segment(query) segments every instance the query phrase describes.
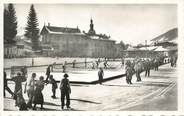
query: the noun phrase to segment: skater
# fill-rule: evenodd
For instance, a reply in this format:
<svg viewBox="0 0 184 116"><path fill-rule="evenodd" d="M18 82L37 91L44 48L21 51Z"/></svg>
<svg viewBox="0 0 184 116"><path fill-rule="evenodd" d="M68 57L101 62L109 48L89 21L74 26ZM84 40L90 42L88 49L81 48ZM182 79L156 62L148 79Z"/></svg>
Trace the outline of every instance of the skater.
<svg viewBox="0 0 184 116"><path fill-rule="evenodd" d="M65 64L64 62L62 66L63 71L61 72L65 73L66 71L66 66L67 62L65 60Z"/></svg>
<svg viewBox="0 0 184 116"><path fill-rule="evenodd" d="M145 77L148 76L149 78L150 75L151 63L148 59L145 63Z"/></svg>
<svg viewBox="0 0 184 116"><path fill-rule="evenodd" d="M7 81L7 77L6 79L7 75L5 71L4 72L4 97L6 97L6 93L5 90L6 90L10 93L13 98L14 94L8 86Z"/></svg>
<svg viewBox="0 0 184 116"><path fill-rule="evenodd" d="M27 90L28 99L27 106L28 108L32 108L32 104L34 93L35 85L36 79L35 81L36 75L36 73L32 73L32 77L29 79L27 81L25 85L24 93L26 93Z"/></svg>
<svg viewBox="0 0 184 116"><path fill-rule="evenodd" d="M96 67L98 70L99 64L100 63L98 59L96 62Z"/></svg>
<svg viewBox="0 0 184 116"><path fill-rule="evenodd" d="M142 68L140 60L136 62L134 66L135 74L136 72L137 82L141 81L141 77L140 74L142 70Z"/></svg>
<svg viewBox="0 0 184 116"><path fill-rule="evenodd" d="M173 57L171 57L171 62L170 60L171 64L171 67L173 67Z"/></svg>
<svg viewBox="0 0 184 116"><path fill-rule="evenodd" d="M72 60L74 61L72 62L73 68L75 68L76 60Z"/></svg>
<svg viewBox="0 0 184 116"><path fill-rule="evenodd" d="M132 84L131 79L132 81L133 69L131 65L131 63L132 62L128 61L127 60L125 69L126 71L126 80L127 84Z"/></svg>
<svg viewBox="0 0 184 116"><path fill-rule="evenodd" d="M85 68L87 68L87 58L86 57L84 62L85 64Z"/></svg>
<svg viewBox="0 0 184 116"><path fill-rule="evenodd" d="M157 57L154 61L154 65L155 67L154 66L155 71L158 71L159 63L158 59Z"/></svg>
<svg viewBox="0 0 184 116"><path fill-rule="evenodd" d="M50 65L50 71L53 72L53 67L54 69L55 61L54 63Z"/></svg>
<svg viewBox="0 0 184 116"><path fill-rule="evenodd" d="M102 68L100 68L98 72L99 82L99 84L102 84L104 73Z"/></svg>
<svg viewBox="0 0 184 116"><path fill-rule="evenodd" d="M22 76L25 76L27 79L27 70L26 66L25 66L21 68Z"/></svg>
<svg viewBox="0 0 184 116"><path fill-rule="evenodd" d="M44 98L42 92L42 91L44 88L44 77L42 76L41 75L39 79L35 84L35 90L33 99L33 103L34 105L33 110L36 110L36 105L39 104L41 105L41 109L45 109L43 108Z"/></svg>
<svg viewBox="0 0 184 116"><path fill-rule="evenodd" d="M47 68L46 73L47 76L45 82L48 83L48 80L50 76L50 66L51 68L50 64Z"/></svg>
<svg viewBox="0 0 184 116"><path fill-rule="evenodd" d="M18 106L18 103L17 94L20 90L20 94L22 94L22 82L26 81L26 78L20 75L22 74L18 72L17 74L18 75L14 77L13 76L11 80L15 82L14 96L15 102L15 106Z"/></svg>
<svg viewBox="0 0 184 116"><path fill-rule="evenodd" d="M95 62L92 62L92 69L95 69Z"/></svg>
<svg viewBox="0 0 184 116"><path fill-rule="evenodd" d="M69 110L70 106L70 97L71 91L69 79L66 79L69 77L68 74L64 74L64 78L62 79L60 83L61 97L61 109L64 109L65 103L65 96L66 98L66 105Z"/></svg>
<svg viewBox="0 0 184 116"><path fill-rule="evenodd" d="M56 80L53 78L53 75L50 75L50 82L52 85L52 91L53 95L51 96L54 100L56 97L56 89L58 88Z"/></svg>
<svg viewBox="0 0 184 116"><path fill-rule="evenodd" d="M107 67L107 61L105 59L104 64L104 69L108 68Z"/></svg>
<svg viewBox="0 0 184 116"><path fill-rule="evenodd" d="M19 111L27 111L28 110L24 97L23 99L22 91L20 89L17 93L17 104L19 108Z"/></svg>
<svg viewBox="0 0 184 116"><path fill-rule="evenodd" d="M34 58L32 58L32 66L34 66Z"/></svg>
<svg viewBox="0 0 184 116"><path fill-rule="evenodd" d="M122 58L121 61L121 67L125 66L124 65L124 58Z"/></svg>

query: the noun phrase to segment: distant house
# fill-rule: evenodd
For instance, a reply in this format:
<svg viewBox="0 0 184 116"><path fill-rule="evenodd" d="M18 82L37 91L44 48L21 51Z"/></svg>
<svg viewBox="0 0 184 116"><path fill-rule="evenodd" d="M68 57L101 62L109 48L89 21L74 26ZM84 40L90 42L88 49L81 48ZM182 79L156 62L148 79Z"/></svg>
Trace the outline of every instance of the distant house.
<svg viewBox="0 0 184 116"><path fill-rule="evenodd" d="M123 52L127 55L125 56L128 57L134 58L138 56L139 57L151 57L160 56L169 57L175 55L177 55L177 50L178 52L177 46L178 30L179 29L175 28L170 30L165 33L164 33L153 39L150 41L152 42L150 46L142 45L140 44L135 47L136 48L130 47L126 50Z"/></svg>
<svg viewBox="0 0 184 116"><path fill-rule="evenodd" d="M14 45L5 43L4 46L4 57L7 58L11 58L16 57L17 51L17 49L16 45L12 44Z"/></svg>
<svg viewBox="0 0 184 116"><path fill-rule="evenodd" d="M32 44L24 39L20 39L22 38L19 36L17 36L15 40L17 42L14 44L7 44L5 41L4 46L4 57L7 58L22 57L28 56L32 51L31 45Z"/></svg>
<svg viewBox="0 0 184 116"><path fill-rule="evenodd" d="M166 50L164 51L159 51L157 48L157 52L161 52L164 53L165 56L168 56L177 55L178 47L177 48L178 42L177 43L178 35L178 30L179 29L176 28L172 29L163 34L162 34L159 36L151 40L152 41L152 45L159 46L160 46L164 49Z"/></svg>
<svg viewBox="0 0 184 116"><path fill-rule="evenodd" d="M49 26L44 26L41 31L42 40L41 45L44 46L50 46L52 49L52 51L49 50L49 54L52 55L66 57L114 57L116 52L115 45L115 41L110 39L110 36L106 36L105 34L96 34L96 33L93 27L93 22L91 18L91 21L90 28L88 33L82 32L80 30L77 26L77 28L61 27L52 26L48 25Z"/></svg>

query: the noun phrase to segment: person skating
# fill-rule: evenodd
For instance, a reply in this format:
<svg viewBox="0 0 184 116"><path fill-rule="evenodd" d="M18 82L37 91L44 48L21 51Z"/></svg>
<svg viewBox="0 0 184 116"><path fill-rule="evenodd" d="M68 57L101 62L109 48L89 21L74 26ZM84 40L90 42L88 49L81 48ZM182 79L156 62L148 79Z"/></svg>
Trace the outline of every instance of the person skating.
<svg viewBox="0 0 184 116"><path fill-rule="evenodd" d="M159 61L157 57L154 61L154 64L155 68L154 66L155 71L158 71L159 63Z"/></svg>
<svg viewBox="0 0 184 116"><path fill-rule="evenodd" d="M56 89L58 88L56 80L53 78L53 75L50 75L50 81L49 81L52 85L52 91L53 95L51 97L55 99L56 97Z"/></svg>
<svg viewBox="0 0 184 116"><path fill-rule="evenodd" d="M33 99L33 103L34 105L33 110L36 110L36 105L39 104L41 105L41 109L45 109L43 108L44 98L42 92L42 91L44 88L44 83L45 85L44 81L44 77L42 76L41 75L39 79L36 83L35 86L35 90Z"/></svg>
<svg viewBox="0 0 184 116"><path fill-rule="evenodd" d="M49 80L51 70L50 69L51 66L49 65L46 70L46 74L47 76L45 82L48 83L48 78Z"/></svg>
<svg viewBox="0 0 184 116"><path fill-rule="evenodd" d="M99 84L102 84L104 73L102 68L100 68L98 72L99 82Z"/></svg>
<svg viewBox="0 0 184 116"><path fill-rule="evenodd" d="M61 72L65 73L66 71L66 63L67 62L63 63L62 68L63 71Z"/></svg>
<svg viewBox="0 0 184 116"><path fill-rule="evenodd" d="M62 79L60 83L61 97L61 109L64 109L65 103L65 96L66 98L66 105L69 110L70 106L70 96L71 92L70 83L68 77L69 77L68 74L64 74L64 78Z"/></svg>
<svg viewBox="0 0 184 116"><path fill-rule="evenodd" d="M139 61L137 61L134 66L135 74L136 72L137 82L141 81L141 77L140 74L142 69L141 64L141 62Z"/></svg>
<svg viewBox="0 0 184 116"><path fill-rule="evenodd" d="M107 63L106 59L104 62L104 69L106 69L108 64Z"/></svg>
<svg viewBox="0 0 184 116"><path fill-rule="evenodd" d="M5 71L4 72L4 97L6 97L6 93L5 90L9 92L13 98L14 94L8 86L7 81L7 75Z"/></svg>
<svg viewBox="0 0 184 116"><path fill-rule="evenodd" d="M28 79L25 85L24 93L28 92L27 93L28 99L27 106L28 108L32 108L32 104L34 93L35 86L36 80L35 81L36 75L36 73L32 73L32 75L30 79Z"/></svg>
<svg viewBox="0 0 184 116"><path fill-rule="evenodd" d="M13 79L10 79L14 82L15 82L14 96L15 102L15 106L19 106L18 105L17 93L20 92L22 95L22 82L26 81L26 78L23 76L21 76L21 72L20 74L18 71L17 76L11 78Z"/></svg>
<svg viewBox="0 0 184 116"><path fill-rule="evenodd" d="M129 61L127 61L125 69L126 71L126 80L127 84L132 84L131 79L132 81L133 69L131 65L131 62Z"/></svg>
<svg viewBox="0 0 184 116"><path fill-rule="evenodd" d="M145 64L145 77L148 76L149 78L150 74L151 65L149 60L147 60Z"/></svg>
<svg viewBox="0 0 184 116"><path fill-rule="evenodd" d="M28 75L27 71L27 67L25 66L21 68L22 77L23 76L25 76L27 79L27 73Z"/></svg>
<svg viewBox="0 0 184 116"><path fill-rule="evenodd" d="M28 110L27 105L24 98L22 94L22 91L20 89L17 93L17 106L19 107L19 111L27 111Z"/></svg>

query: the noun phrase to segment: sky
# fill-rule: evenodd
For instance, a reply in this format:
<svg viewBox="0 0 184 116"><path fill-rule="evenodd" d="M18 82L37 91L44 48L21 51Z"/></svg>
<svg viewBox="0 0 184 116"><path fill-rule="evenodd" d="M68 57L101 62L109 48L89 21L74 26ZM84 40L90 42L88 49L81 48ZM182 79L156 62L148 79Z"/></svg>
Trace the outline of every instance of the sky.
<svg viewBox="0 0 184 116"><path fill-rule="evenodd" d="M50 23L51 26L66 27L78 27L82 31L88 32L89 28L90 20L92 17L94 24L94 28L96 33L110 35L113 40L117 40L115 41L120 43L121 39L124 43L129 44L136 45L140 43L145 44L146 39L148 42L152 39L164 33L169 30L177 27L177 6L173 4L34 4L37 15L40 31L44 24ZM18 35L23 34L25 25L26 27L28 13L30 9L31 4L14 4L18 23Z"/></svg>

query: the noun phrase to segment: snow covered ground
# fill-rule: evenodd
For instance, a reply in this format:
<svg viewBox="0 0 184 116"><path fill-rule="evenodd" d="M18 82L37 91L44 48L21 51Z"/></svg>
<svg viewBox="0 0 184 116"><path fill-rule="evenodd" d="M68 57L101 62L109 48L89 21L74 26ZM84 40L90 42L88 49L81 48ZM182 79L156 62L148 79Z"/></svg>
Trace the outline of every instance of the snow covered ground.
<svg viewBox="0 0 184 116"><path fill-rule="evenodd" d="M171 67L168 63L167 65L160 66L159 71L155 71L151 70L151 74L150 77L145 77L143 72L141 75L143 82L136 82L136 78L135 75L133 76L132 85L127 85L124 77L110 81L105 82L101 85L97 84L71 84L71 91L72 89L71 98L71 106L73 111L124 111L122 110L129 111L135 111L139 110L144 111L156 111L154 110L161 111L170 111L177 110L177 70L175 67ZM57 99L53 99L49 96L52 96L51 85L49 84L45 86L43 92L45 101L44 106L45 110L50 110L54 111L61 110L60 105L61 104L60 99L60 91L61 90L57 89ZM7 92L7 96L4 100L4 110L18 110L18 108L14 106L14 101ZM14 90L14 83L10 82L9 85L12 90ZM25 99L28 99L26 94L23 94ZM39 107L38 105L38 110L40 110Z"/></svg>
<svg viewBox="0 0 184 116"><path fill-rule="evenodd" d="M76 68L72 68L72 65L67 65L66 68L66 72L67 74L68 72L70 81L85 82L91 82L97 80L98 80L98 70L99 70L95 65L95 69L92 69L92 64L88 63L86 69L84 63L79 63L81 64L76 64ZM114 76L121 75L125 73L124 67L121 66L121 62L117 61L109 61L108 64L107 69L104 69L104 78L108 78ZM36 73L37 76L36 79L39 79L40 76L44 76L45 79L46 77L46 71L47 67L45 66L41 66L39 67L29 67L28 70L28 77L30 77L32 73ZM25 63L23 63L28 65L30 63L26 61L28 59L18 59L14 60L13 59L9 60L6 60L5 65L5 67L9 67L11 65L9 64L16 66L20 66L20 65L24 66L24 65L20 63L26 62ZM60 65L61 66L56 66L51 73L57 81L60 81L63 77L64 73L62 71L62 66ZM51 60L46 58L43 59L39 58L35 61L36 64L34 65L39 65L48 64L48 61L46 60ZM53 61L59 63L62 61L72 62L75 59L71 59L67 58L69 59L52 59ZM8 69L10 70L6 70L7 76L7 78L10 78L10 71L12 70ZM99 65L99 67L104 67L104 65L102 61ZM78 62L79 62L85 59L79 59L75 61ZM88 61L94 61L94 59L88 59ZM30 60L29 58L28 60Z"/></svg>

